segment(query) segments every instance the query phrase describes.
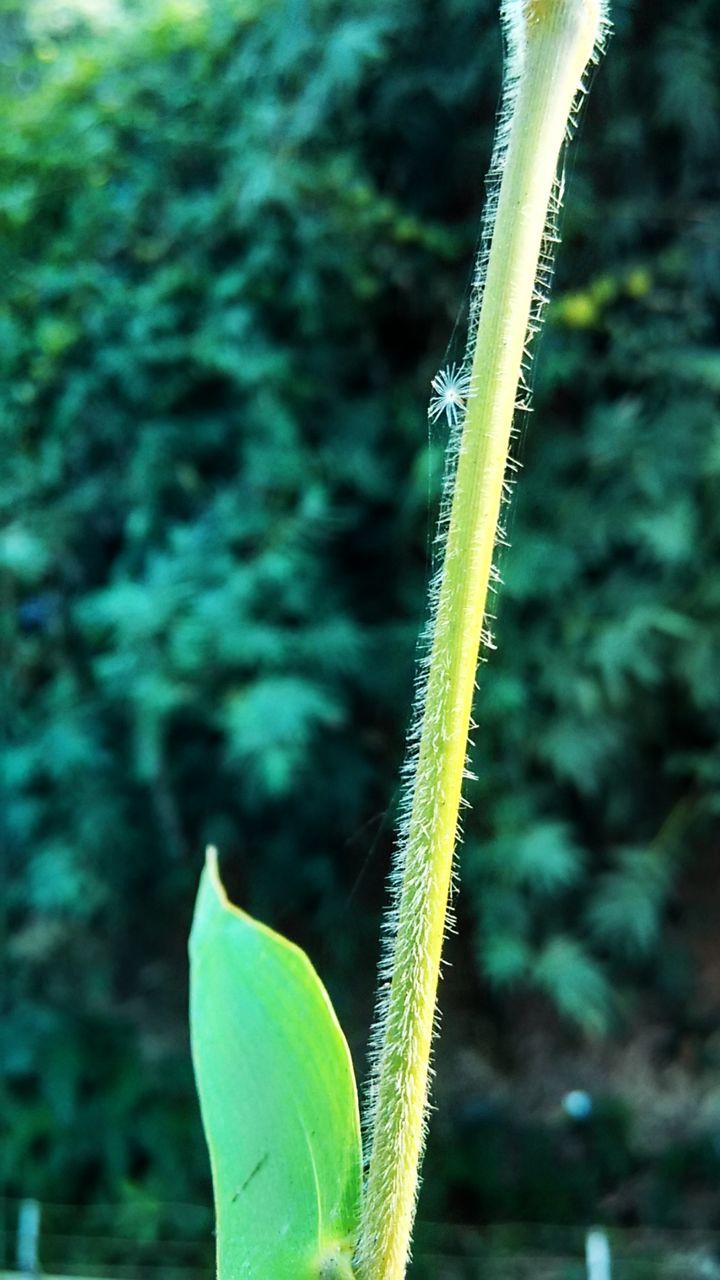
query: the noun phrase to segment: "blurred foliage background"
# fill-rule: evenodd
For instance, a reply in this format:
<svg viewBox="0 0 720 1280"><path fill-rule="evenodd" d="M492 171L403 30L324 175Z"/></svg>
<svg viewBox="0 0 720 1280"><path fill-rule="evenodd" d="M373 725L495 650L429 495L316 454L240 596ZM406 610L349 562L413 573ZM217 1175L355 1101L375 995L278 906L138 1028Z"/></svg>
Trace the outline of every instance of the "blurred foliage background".
<svg viewBox="0 0 720 1280"><path fill-rule="evenodd" d="M191 1079L186 1028L186 940L203 846L217 842L234 896L308 949L330 988L362 1075L393 822L441 468L442 434L424 423L430 379L443 360L469 280L501 78L496 0L73 0L2 0L0 7L0 347L2 683L3 1049L0 1058L5 1196L121 1207L149 1241L169 1231L156 1202L208 1202L208 1170ZM720 12L713 0L614 0L615 34L571 155L556 290L537 359L534 411L526 436L491 667L483 667L452 966L444 985L445 1026L421 1217L474 1224L507 1221L720 1228L720 962L717 854L720 801L720 177ZM58 1234L55 1260L74 1256Z"/></svg>

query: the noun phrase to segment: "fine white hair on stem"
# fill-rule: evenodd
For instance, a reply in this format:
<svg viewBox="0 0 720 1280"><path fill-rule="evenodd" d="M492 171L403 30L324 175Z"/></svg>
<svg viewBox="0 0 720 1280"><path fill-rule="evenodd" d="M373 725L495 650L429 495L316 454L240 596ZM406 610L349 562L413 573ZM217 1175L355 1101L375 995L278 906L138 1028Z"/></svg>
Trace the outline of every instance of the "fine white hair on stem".
<svg viewBox="0 0 720 1280"><path fill-rule="evenodd" d="M464 360L440 371L433 380L429 416L434 423L444 415L450 428L436 541L437 555L429 591L429 611L418 652L414 708L408 735L397 837L390 880L391 904L384 921L376 1017L371 1040L371 1069L364 1115L367 1152L394 1150L394 1158L371 1163L358 1260L361 1276L376 1280L372 1251L389 1222L400 1179L410 1166L403 1143L416 1117L409 1112L414 1103L405 1077L422 1063L412 1063L403 1076L403 1055L417 1053L415 1045L400 1042L413 1019L412 1000L414 990L428 990L428 961L423 949L429 935L431 890L442 882L433 859L433 833L440 829L446 799L433 759L454 734L446 691L453 688L453 620L446 607L438 608L449 564L456 578L463 576L456 542L447 542L458 466L470 446L463 438L464 424L480 382L476 346L499 199L527 52L527 32L542 11L567 4L568 13L576 7L590 40L598 33L588 67L598 59L609 30L607 0L504 0L501 11L506 53L503 97L489 172L480 246L472 277L467 343ZM529 372L533 339L540 329L550 289L563 189L561 157L549 201L526 332L515 410L527 411L530 406ZM506 461L495 547L507 544L506 512L519 464L511 455ZM480 640L480 661L495 647L492 613L486 609ZM584 79L575 89L575 81L566 81L569 93L576 92L564 139L570 138L585 89ZM398 1004L395 990L390 1003L391 982L402 972L407 1008ZM452 866L445 928L451 923L456 869ZM501 578L496 564L489 569L492 606ZM527 309L526 303L516 326L518 353ZM486 533L473 526L468 543L479 545ZM546 169L547 181L537 215L542 218L551 176ZM427 696L430 667L437 697ZM460 842L462 803L455 834ZM496 473L500 477L505 444ZM403 930L397 929L402 905ZM567 100L563 99L561 129ZM383 1105L377 1105L382 1086Z"/></svg>

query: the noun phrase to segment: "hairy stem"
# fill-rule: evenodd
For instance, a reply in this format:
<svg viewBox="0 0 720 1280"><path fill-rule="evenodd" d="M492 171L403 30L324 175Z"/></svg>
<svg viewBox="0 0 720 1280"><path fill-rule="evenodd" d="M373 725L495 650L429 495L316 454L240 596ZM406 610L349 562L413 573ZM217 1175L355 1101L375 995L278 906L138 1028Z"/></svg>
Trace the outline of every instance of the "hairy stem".
<svg viewBox="0 0 720 1280"><path fill-rule="evenodd" d="M390 978L381 1013L381 1036L375 1078L367 1187L356 1263L361 1280L401 1280L406 1271L424 1137L426 1102L439 970L450 887L477 665L516 402L541 253L559 157L586 65L596 50L606 24L602 0L507 0L503 13L512 54L509 70L507 141L501 150L504 160L472 357L472 381L458 454L443 564L436 603L409 812L395 912Z"/></svg>

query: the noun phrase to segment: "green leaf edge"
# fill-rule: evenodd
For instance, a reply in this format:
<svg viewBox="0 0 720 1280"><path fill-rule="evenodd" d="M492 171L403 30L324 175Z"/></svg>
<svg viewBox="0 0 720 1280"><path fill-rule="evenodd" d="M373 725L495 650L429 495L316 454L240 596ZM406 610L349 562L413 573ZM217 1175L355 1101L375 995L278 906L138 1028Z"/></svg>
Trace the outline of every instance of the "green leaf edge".
<svg viewBox="0 0 720 1280"><path fill-rule="evenodd" d="M353 1136L356 1141L360 1167L362 1171L362 1136L358 1093L353 1061L348 1042L324 984L308 955L301 947L263 922L257 919L230 900L220 877L218 851L215 846L208 845L205 854L205 864L200 878L189 939L189 951L191 958L205 927L203 919L203 901L208 892L213 894L222 910L238 917L246 924L266 936L277 946L291 953L306 970L321 995L347 1061L349 1077L353 1084ZM356 1229L349 1240L333 1246L331 1254L318 1259L318 1280L356 1280L351 1261L360 1224L362 1184L358 1196ZM206 1141L211 1168L213 1188L217 1185L217 1173L212 1142L206 1132ZM219 1241L221 1231L220 1216L216 1205L216 1233Z"/></svg>

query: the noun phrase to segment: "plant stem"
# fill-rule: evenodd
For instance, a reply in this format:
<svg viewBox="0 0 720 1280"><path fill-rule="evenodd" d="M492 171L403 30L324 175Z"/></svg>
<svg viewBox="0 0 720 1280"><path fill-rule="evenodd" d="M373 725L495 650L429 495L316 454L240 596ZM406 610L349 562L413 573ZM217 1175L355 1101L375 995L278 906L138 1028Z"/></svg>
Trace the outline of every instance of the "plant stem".
<svg viewBox="0 0 720 1280"><path fill-rule="evenodd" d="M476 674L516 400L541 253L559 157L584 70L606 25L602 0L507 0L503 13L512 53L508 102L512 110L472 362L472 384L458 454L443 566L438 590L395 917L389 988L381 1017L381 1039L376 1069L368 1177L356 1264L362 1280L402 1280L406 1270L424 1136L426 1102L439 973Z"/></svg>

